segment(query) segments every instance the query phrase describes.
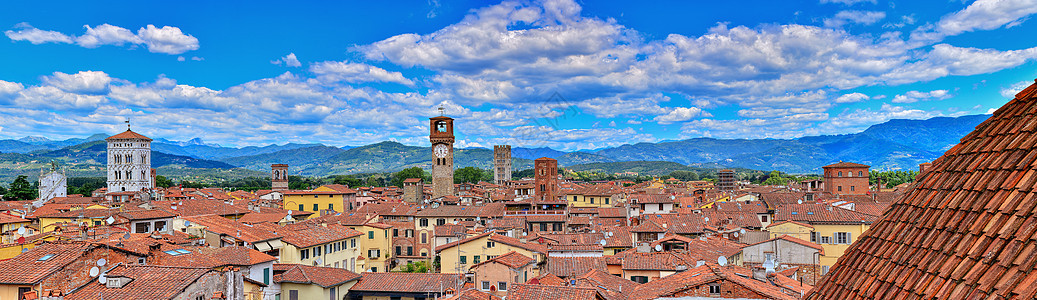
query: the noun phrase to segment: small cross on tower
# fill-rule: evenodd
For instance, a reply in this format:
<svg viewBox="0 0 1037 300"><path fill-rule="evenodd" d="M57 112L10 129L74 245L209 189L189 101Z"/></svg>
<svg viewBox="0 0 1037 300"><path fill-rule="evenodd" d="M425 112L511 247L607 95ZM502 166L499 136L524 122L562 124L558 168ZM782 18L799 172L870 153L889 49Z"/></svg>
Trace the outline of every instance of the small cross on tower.
<svg viewBox="0 0 1037 300"><path fill-rule="evenodd" d="M438 109L440 113L441 116L445 116L444 111L445 109L443 105L441 104Z"/></svg>
<svg viewBox="0 0 1037 300"><path fill-rule="evenodd" d="M123 122L125 122L127 126L127 131L130 131L131 126L130 121L130 119L129 118L125 118L127 119Z"/></svg>

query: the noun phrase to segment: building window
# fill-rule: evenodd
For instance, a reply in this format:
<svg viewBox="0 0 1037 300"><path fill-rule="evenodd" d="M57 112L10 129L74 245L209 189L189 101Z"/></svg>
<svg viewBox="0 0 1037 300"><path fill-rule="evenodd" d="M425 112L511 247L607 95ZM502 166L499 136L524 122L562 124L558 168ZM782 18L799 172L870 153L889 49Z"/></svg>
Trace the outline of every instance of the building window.
<svg viewBox="0 0 1037 300"><path fill-rule="evenodd" d="M350 239L350 248L356 248L356 239Z"/></svg>
<svg viewBox="0 0 1037 300"><path fill-rule="evenodd" d="M858 171L858 177L863 177L863 173L862 171Z"/></svg>
<svg viewBox="0 0 1037 300"><path fill-rule="evenodd" d="M851 244L851 234L848 232L836 232L834 235L835 243L838 244Z"/></svg>
<svg viewBox="0 0 1037 300"><path fill-rule="evenodd" d="M480 263L481 256L479 255L474 255L473 258L473 263L476 264Z"/></svg>
<svg viewBox="0 0 1037 300"><path fill-rule="evenodd" d="M810 242L815 243L817 243L817 233L815 232L810 232Z"/></svg>
<svg viewBox="0 0 1037 300"><path fill-rule="evenodd" d="M396 246L395 249L395 254L398 256L400 256L402 251L402 247L400 246Z"/></svg>
<svg viewBox="0 0 1037 300"><path fill-rule="evenodd" d="M833 238L829 236L821 236L820 239L820 244L832 244L831 239Z"/></svg>
<svg viewBox="0 0 1037 300"><path fill-rule="evenodd" d="M646 276L632 276L631 275L630 280L636 282L643 284L648 282L648 277Z"/></svg>
<svg viewBox="0 0 1037 300"><path fill-rule="evenodd" d="M604 204L608 205L609 203L610 205L610 198L604 198Z"/></svg>
<svg viewBox="0 0 1037 300"><path fill-rule="evenodd" d="M850 186L850 191L855 191L855 186Z"/></svg>
<svg viewBox="0 0 1037 300"><path fill-rule="evenodd" d="M319 204L315 204L317 203L313 204L313 211L315 212L319 212Z"/></svg>
<svg viewBox="0 0 1037 300"><path fill-rule="evenodd" d="M842 186L837 186L837 190L841 192L842 190Z"/></svg>
<svg viewBox="0 0 1037 300"><path fill-rule="evenodd" d="M425 218L421 218L419 222L421 227L428 227L428 219Z"/></svg>
<svg viewBox="0 0 1037 300"><path fill-rule="evenodd" d="M446 223L445 219L441 218L437 219L437 223L436 221L437 226L441 226L445 224Z"/></svg>
<svg viewBox="0 0 1037 300"><path fill-rule="evenodd" d="M368 254L369 258L374 259L380 258L380 250L378 249L370 249L368 252Z"/></svg>
<svg viewBox="0 0 1037 300"><path fill-rule="evenodd" d="M308 259L309 257L309 249L305 249L301 251L301 259Z"/></svg>
<svg viewBox="0 0 1037 300"><path fill-rule="evenodd" d="M768 216L766 215L762 215L761 218L761 222L768 222Z"/></svg>
<svg viewBox="0 0 1037 300"><path fill-rule="evenodd" d="M270 275L270 268L264 268L263 273L263 280L264 284L269 285Z"/></svg>
<svg viewBox="0 0 1037 300"><path fill-rule="evenodd" d="M328 206L328 210L334 210L334 205L333 203L329 203Z"/></svg>
<svg viewBox="0 0 1037 300"><path fill-rule="evenodd" d="M830 266L822 266L822 270L821 275L824 275L828 273Z"/></svg>
<svg viewBox="0 0 1037 300"><path fill-rule="evenodd" d="M373 239L374 237L374 231L369 231L368 234L368 239Z"/></svg>
<svg viewBox="0 0 1037 300"><path fill-rule="evenodd" d="M459 256L459 260L460 264L467 264L467 257L462 255L463 256Z"/></svg>
<svg viewBox="0 0 1037 300"><path fill-rule="evenodd" d="M709 285L709 293L712 294L719 294L721 293L721 289L719 284L713 284Z"/></svg>
<svg viewBox="0 0 1037 300"><path fill-rule="evenodd" d="M594 204L595 202L594 198L590 198L590 204Z"/></svg>
<svg viewBox="0 0 1037 300"><path fill-rule="evenodd" d="M838 177L843 177L843 172L841 171L838 172Z"/></svg>
<svg viewBox="0 0 1037 300"><path fill-rule="evenodd" d="M498 282L498 290L501 291L507 291L507 283L505 282Z"/></svg>
<svg viewBox="0 0 1037 300"><path fill-rule="evenodd" d="M299 204L298 207L298 211L304 211L304 206L303 204Z"/></svg>
<svg viewBox="0 0 1037 300"><path fill-rule="evenodd" d="M659 211L663 211L664 209L664 204L660 204L662 203L658 204L658 209Z"/></svg>
<svg viewBox="0 0 1037 300"><path fill-rule="evenodd" d="M493 248L495 246L495 242L491 241L487 241L486 246L488 248Z"/></svg>
<svg viewBox="0 0 1037 300"><path fill-rule="evenodd" d="M393 232L393 237L398 237L399 235L398 229L395 229L394 227Z"/></svg>
<svg viewBox="0 0 1037 300"><path fill-rule="evenodd" d="M412 246L408 246L407 249L407 256L413 256L413 248Z"/></svg>
<svg viewBox="0 0 1037 300"><path fill-rule="evenodd" d="M318 256L322 255L321 249L323 249L319 246L315 247L313 249L314 256Z"/></svg>
<svg viewBox="0 0 1037 300"><path fill-rule="evenodd" d="M427 233L423 232L421 234L421 238L420 240L422 244L427 243Z"/></svg>
<svg viewBox="0 0 1037 300"><path fill-rule="evenodd" d="M489 290L491 285L492 284L488 281L482 281L482 290Z"/></svg>

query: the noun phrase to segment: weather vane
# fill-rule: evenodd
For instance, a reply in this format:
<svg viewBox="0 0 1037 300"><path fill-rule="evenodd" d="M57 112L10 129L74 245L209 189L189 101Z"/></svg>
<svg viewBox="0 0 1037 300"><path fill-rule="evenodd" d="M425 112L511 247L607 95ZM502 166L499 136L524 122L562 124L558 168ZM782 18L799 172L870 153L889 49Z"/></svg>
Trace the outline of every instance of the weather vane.
<svg viewBox="0 0 1037 300"><path fill-rule="evenodd" d="M445 116L444 111L445 109L443 105L441 104L438 109L440 113L441 116Z"/></svg>
<svg viewBox="0 0 1037 300"><path fill-rule="evenodd" d="M124 122L126 123L127 127L127 131L130 131L131 126L130 122L130 118L127 117L125 121Z"/></svg>

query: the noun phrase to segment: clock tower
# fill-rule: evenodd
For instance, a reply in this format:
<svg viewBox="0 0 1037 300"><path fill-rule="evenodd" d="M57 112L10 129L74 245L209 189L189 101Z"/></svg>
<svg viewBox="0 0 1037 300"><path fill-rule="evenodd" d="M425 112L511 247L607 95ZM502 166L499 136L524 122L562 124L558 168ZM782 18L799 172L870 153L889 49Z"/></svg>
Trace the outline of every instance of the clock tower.
<svg viewBox="0 0 1037 300"><path fill-rule="evenodd" d="M453 175L454 175L453 152L454 135L453 130L453 119L444 116L430 118L430 139L433 162L432 169L432 197L435 198L443 196L453 196L454 192Z"/></svg>

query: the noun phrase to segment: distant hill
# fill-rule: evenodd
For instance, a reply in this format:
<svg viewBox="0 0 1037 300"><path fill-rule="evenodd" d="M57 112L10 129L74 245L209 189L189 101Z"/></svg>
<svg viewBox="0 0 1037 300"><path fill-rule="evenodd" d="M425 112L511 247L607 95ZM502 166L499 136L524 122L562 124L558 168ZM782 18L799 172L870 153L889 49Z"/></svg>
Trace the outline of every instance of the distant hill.
<svg viewBox="0 0 1037 300"><path fill-rule="evenodd" d="M818 173L821 166L842 160L867 164L878 170L915 169L919 163L932 161L970 132L990 115L974 115L957 117L942 117L925 120L894 120L874 125L859 133L839 135L812 136L793 139L731 139L697 138L682 140L631 144L608 148L567 152L544 147L530 148L512 147L513 170L518 171L532 167L532 160L542 157L556 158L561 166L588 168L592 167L622 172L644 169L646 165L668 170L675 169L674 165L661 165L656 162L669 162L692 168L712 169L719 168L743 168L761 170L777 170L793 173ZM157 139L152 145L156 167L172 165L204 169L226 169L238 167L266 173L271 163L287 163L294 174L313 176L375 172L391 172L410 167L431 168L430 147L409 146L394 142L381 142L359 147L335 147L318 144L287 144L236 148L207 143L197 138L182 142ZM0 140L0 171L22 166L5 165L55 159L70 163L102 165L105 134L96 134L86 138L55 141L40 137L27 137L16 140ZM474 167L488 169L492 167L492 148L456 149L455 168Z"/></svg>

